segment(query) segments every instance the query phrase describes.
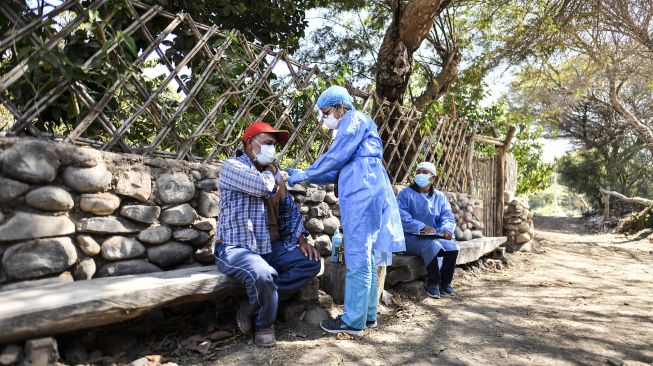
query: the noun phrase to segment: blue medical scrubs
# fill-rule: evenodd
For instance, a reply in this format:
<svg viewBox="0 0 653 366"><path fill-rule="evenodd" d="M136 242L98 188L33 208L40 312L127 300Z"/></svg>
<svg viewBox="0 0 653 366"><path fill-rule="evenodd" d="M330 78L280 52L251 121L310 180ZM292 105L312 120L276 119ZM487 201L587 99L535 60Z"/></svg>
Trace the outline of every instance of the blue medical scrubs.
<svg viewBox="0 0 653 366"><path fill-rule="evenodd" d="M401 220L396 198L382 161L383 147L375 122L363 112L349 110L340 121L335 139L327 152L318 158L305 172L309 182L320 184L333 183L338 176L339 201L343 230L345 262L347 267L347 274L345 288L345 314L340 318L350 326L359 329L365 328L365 321L375 320L378 292L375 284L377 280L376 265L390 265L392 253L406 250Z"/></svg>
<svg viewBox="0 0 653 366"><path fill-rule="evenodd" d="M406 241L407 254L418 255L423 258L425 265L429 264L438 254L441 250L445 252L460 250L458 245L454 240L437 239L419 236L420 230L426 226L432 226L439 234L447 231L453 235L456 221L449 202L444 193L433 189L427 193L421 193L418 186L414 185L402 190L397 197L400 210L402 223Z"/></svg>

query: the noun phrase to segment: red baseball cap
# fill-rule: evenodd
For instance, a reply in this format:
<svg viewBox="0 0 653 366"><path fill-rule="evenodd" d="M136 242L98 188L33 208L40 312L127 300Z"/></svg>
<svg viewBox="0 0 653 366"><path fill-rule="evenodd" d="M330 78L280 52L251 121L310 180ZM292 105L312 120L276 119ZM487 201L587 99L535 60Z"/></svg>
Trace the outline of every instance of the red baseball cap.
<svg viewBox="0 0 653 366"><path fill-rule="evenodd" d="M277 140L277 142L282 144L288 141L289 137L289 132L285 130L275 130L272 126L267 123L259 121L260 122L255 122L249 125L245 130L242 139L244 143L249 139L261 133L267 133L274 134Z"/></svg>

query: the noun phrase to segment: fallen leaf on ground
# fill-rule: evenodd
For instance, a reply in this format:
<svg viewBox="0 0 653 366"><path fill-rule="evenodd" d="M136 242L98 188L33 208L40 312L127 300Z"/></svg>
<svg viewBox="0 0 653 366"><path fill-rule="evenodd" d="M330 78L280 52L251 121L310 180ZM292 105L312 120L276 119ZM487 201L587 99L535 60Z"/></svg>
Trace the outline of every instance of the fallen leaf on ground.
<svg viewBox="0 0 653 366"><path fill-rule="evenodd" d="M206 337L210 340L215 341L216 341L231 337L232 334L230 332L224 331L216 331L211 333Z"/></svg>
<svg viewBox="0 0 653 366"><path fill-rule="evenodd" d="M198 335L194 335L186 339L186 342L203 342L207 340L202 336Z"/></svg>
<svg viewBox="0 0 653 366"><path fill-rule="evenodd" d="M353 338L352 336L346 333L339 333L336 335L336 339L341 340L352 340Z"/></svg>

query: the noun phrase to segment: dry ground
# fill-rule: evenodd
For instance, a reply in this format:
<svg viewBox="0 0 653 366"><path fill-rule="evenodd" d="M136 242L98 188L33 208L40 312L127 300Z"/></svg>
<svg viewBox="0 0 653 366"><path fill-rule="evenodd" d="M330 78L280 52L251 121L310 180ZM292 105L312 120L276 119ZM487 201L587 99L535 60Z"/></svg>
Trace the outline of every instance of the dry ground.
<svg viewBox="0 0 653 366"><path fill-rule="evenodd" d="M302 324L291 325L280 331L278 345L271 349L256 348L246 337L212 350L210 357L196 358L187 356L167 358L180 364L231 365L259 364L276 365L308 364L323 365L427 365L606 365L611 357L614 362L625 361L626 365L653 365L653 245L647 240L636 240L612 234L594 235L584 231L579 219L536 217L537 237L540 243L536 252L510 254L513 265L501 271L470 272L455 282L457 295L442 299L405 299L401 307L383 309L378 328L366 331L364 335L351 339L341 339Z"/></svg>

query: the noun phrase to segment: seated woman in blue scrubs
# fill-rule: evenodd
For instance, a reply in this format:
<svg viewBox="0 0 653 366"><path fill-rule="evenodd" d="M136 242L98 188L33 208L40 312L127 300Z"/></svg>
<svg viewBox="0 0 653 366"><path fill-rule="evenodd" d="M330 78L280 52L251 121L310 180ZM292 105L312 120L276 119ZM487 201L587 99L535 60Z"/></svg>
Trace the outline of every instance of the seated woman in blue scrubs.
<svg viewBox="0 0 653 366"><path fill-rule="evenodd" d="M445 194L435 189L433 183L435 179L436 171L434 164L427 162L422 162L417 165L415 183L400 192L397 199L399 205L406 246L406 253L421 257L425 264L427 272L426 294L434 298L440 298L441 292L451 295L455 292L451 285L459 248L453 237L456 221L449 202ZM442 257L442 265L438 264L438 257ZM437 238L435 234L439 234Z"/></svg>

